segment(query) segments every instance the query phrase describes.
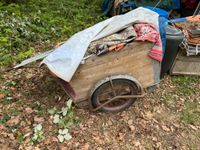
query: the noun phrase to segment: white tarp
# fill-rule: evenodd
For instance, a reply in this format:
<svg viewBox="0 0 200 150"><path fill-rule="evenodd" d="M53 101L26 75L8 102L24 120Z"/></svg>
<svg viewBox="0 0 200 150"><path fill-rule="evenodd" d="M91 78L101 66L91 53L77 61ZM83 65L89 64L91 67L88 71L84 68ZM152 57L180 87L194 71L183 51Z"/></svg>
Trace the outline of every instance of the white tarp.
<svg viewBox="0 0 200 150"><path fill-rule="evenodd" d="M141 7L127 13L123 15L115 16L111 18L97 24L80 32L79 32L74 35L67 41L62 45L56 49L43 60L42 63L46 64L50 70L52 72L57 76L62 79L68 82L70 81L82 60L88 48L88 47L92 41L97 40L104 37L117 32L136 22L144 22L151 23L157 26L159 25L158 22L158 14L148 9L146 9Z"/></svg>

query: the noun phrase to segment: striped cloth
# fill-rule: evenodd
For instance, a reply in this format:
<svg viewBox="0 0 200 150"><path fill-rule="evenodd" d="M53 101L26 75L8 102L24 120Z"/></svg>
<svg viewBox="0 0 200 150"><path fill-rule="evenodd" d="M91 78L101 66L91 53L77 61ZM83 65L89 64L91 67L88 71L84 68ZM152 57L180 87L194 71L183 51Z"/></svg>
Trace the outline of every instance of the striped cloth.
<svg viewBox="0 0 200 150"><path fill-rule="evenodd" d="M134 29L137 34L137 38L134 40L139 41L149 41L154 43L154 44L148 55L152 58L160 62L162 61L163 56L162 47L162 43L158 29L155 25L147 23L137 23L133 25Z"/></svg>

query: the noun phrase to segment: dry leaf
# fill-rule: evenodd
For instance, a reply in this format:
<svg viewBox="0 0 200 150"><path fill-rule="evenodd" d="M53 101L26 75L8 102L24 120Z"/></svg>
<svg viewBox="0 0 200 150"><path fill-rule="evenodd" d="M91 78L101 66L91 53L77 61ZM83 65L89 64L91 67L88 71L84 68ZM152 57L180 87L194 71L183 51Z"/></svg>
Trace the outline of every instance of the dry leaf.
<svg viewBox="0 0 200 150"><path fill-rule="evenodd" d="M110 126L113 124L111 120L108 120L107 124Z"/></svg>
<svg viewBox="0 0 200 150"><path fill-rule="evenodd" d="M6 127L2 125L0 125L0 131L6 130Z"/></svg>
<svg viewBox="0 0 200 150"><path fill-rule="evenodd" d="M153 118L153 114L151 112L147 112L146 111L145 116L147 119L152 119Z"/></svg>
<svg viewBox="0 0 200 150"><path fill-rule="evenodd" d="M128 120L128 125L132 125L133 124L133 120Z"/></svg>
<svg viewBox="0 0 200 150"><path fill-rule="evenodd" d="M152 141L157 142L157 137L153 137L152 140Z"/></svg>
<svg viewBox="0 0 200 150"><path fill-rule="evenodd" d="M42 150L38 147L34 147L34 149L32 150Z"/></svg>
<svg viewBox="0 0 200 150"><path fill-rule="evenodd" d="M15 140L15 138L13 134L9 134L7 135L11 140Z"/></svg>
<svg viewBox="0 0 200 150"><path fill-rule="evenodd" d="M102 144L102 139L101 141L99 136L96 137L93 137L93 138L97 144Z"/></svg>
<svg viewBox="0 0 200 150"><path fill-rule="evenodd" d="M44 143L45 145L49 145L51 142L52 144L51 137L49 137L45 139Z"/></svg>
<svg viewBox="0 0 200 150"><path fill-rule="evenodd" d="M197 131L198 129L194 126L193 125L189 125L193 130Z"/></svg>
<svg viewBox="0 0 200 150"><path fill-rule="evenodd" d="M9 88L12 90L10 91L16 92L16 88L14 87Z"/></svg>
<svg viewBox="0 0 200 150"><path fill-rule="evenodd" d="M84 147L80 149L82 150L89 150L89 143L87 143L83 146Z"/></svg>
<svg viewBox="0 0 200 150"><path fill-rule="evenodd" d="M132 125L128 127L132 130L130 131L135 131L136 130L135 126Z"/></svg>
<svg viewBox="0 0 200 150"><path fill-rule="evenodd" d="M7 120L7 125L12 126L16 125L20 122L20 118L21 117L18 116L14 117L8 121Z"/></svg>
<svg viewBox="0 0 200 150"><path fill-rule="evenodd" d="M33 109L29 107L27 107L26 109L25 107L25 112L29 114L33 113Z"/></svg>
<svg viewBox="0 0 200 150"><path fill-rule="evenodd" d="M161 148L162 144L161 142L157 142L154 146L154 148L159 149Z"/></svg>
<svg viewBox="0 0 200 150"><path fill-rule="evenodd" d="M163 125L162 128L164 131L169 132L170 130L167 126Z"/></svg>
<svg viewBox="0 0 200 150"><path fill-rule="evenodd" d="M119 140L123 140L124 138L124 134L120 133L118 134L119 136Z"/></svg>
<svg viewBox="0 0 200 150"><path fill-rule="evenodd" d="M40 123L44 122L44 118L43 117L39 117L35 116L34 119L35 122Z"/></svg>
<svg viewBox="0 0 200 150"><path fill-rule="evenodd" d="M99 147L98 146L97 150L103 150L103 148Z"/></svg>
<svg viewBox="0 0 200 150"><path fill-rule="evenodd" d="M133 141L133 143L132 141L133 145L137 147L141 145L142 144L138 141Z"/></svg>
<svg viewBox="0 0 200 150"><path fill-rule="evenodd" d="M77 148L81 145L79 144L81 143L77 142L73 144L75 148Z"/></svg>
<svg viewBox="0 0 200 150"><path fill-rule="evenodd" d="M4 94L0 93L0 100L4 98L6 96Z"/></svg>

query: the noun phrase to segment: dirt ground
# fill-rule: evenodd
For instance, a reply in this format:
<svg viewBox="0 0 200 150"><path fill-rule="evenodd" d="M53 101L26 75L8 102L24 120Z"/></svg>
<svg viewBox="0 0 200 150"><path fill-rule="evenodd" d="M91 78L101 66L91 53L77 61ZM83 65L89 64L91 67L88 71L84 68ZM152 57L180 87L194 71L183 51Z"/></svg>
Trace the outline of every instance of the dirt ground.
<svg viewBox="0 0 200 150"><path fill-rule="evenodd" d="M70 127L70 132L72 136L71 140L60 143L57 138L56 132L57 126L53 124L50 116L47 111L53 107L61 108L68 98L54 79L47 72L37 68L26 68L13 71L1 76L0 83L1 87L0 98L0 149L4 150L21 149L42 149L46 150L59 149L63 150L67 149L98 150L103 150L107 149L114 150L141 150L145 149L150 150L154 149L163 150L177 149L178 150L200 150L200 78L196 77L165 77L158 88L153 92L142 99L138 99L129 109L119 113L114 113L92 112L87 109L81 109L74 106L73 112L80 118L80 122ZM45 138L42 142L37 142L31 146L30 142L34 125L38 123L42 124ZM31 134L24 137L27 133Z"/></svg>

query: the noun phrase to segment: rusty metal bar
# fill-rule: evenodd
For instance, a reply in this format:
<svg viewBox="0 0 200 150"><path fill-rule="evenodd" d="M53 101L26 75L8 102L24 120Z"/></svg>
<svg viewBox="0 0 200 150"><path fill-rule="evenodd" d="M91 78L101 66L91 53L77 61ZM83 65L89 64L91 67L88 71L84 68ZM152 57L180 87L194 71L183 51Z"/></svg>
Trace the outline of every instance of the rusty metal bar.
<svg viewBox="0 0 200 150"><path fill-rule="evenodd" d="M94 109L92 109L92 111L96 111L100 109L104 106L108 104L117 99L126 98L124 99L128 98L127 99L139 98L143 98L146 94L147 93L140 95L127 95L121 96L117 96L109 100L101 105Z"/></svg>

